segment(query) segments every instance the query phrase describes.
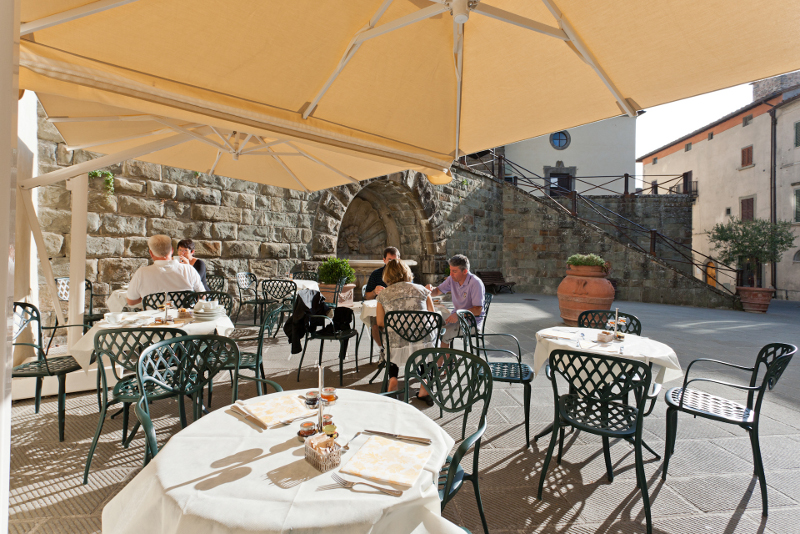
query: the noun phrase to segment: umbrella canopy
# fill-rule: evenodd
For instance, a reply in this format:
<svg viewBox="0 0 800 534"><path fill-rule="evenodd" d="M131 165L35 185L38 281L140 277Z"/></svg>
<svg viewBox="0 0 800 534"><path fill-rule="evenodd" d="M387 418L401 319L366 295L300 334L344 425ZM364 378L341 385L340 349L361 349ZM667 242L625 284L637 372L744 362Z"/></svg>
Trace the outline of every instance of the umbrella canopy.
<svg viewBox="0 0 800 534"><path fill-rule="evenodd" d="M76 115L149 115L158 120L121 125L109 122L56 123L70 145L92 144L100 152L117 148L113 140L179 126L205 138L199 149L177 148L153 155L149 160L205 172L216 162L215 173L270 182L288 187L312 189L358 179L403 168L439 173L458 156L625 113L800 68L800 50L796 29L800 24L800 3L754 0L744 10L725 0L618 0L611 3L580 0L451 0L294 0L286 2L187 0L22 0L21 87L39 92L51 118L69 117L69 99L85 102ZM234 158L233 141L249 138L245 148L268 155ZM300 178L301 188L289 174L321 172L318 181ZM285 156L273 157L264 145L283 140L293 143L270 147ZM324 163L288 153L302 150Z"/></svg>

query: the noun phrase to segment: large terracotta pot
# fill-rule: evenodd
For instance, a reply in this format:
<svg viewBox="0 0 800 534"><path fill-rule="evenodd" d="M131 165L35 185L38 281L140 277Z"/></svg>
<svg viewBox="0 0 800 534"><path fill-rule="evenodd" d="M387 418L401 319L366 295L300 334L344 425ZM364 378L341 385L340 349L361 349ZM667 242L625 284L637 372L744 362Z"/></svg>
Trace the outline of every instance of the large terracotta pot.
<svg viewBox="0 0 800 534"><path fill-rule="evenodd" d="M754 313L766 313L775 290L771 288L761 288L737 286L737 292L740 296L740 298L744 311Z"/></svg>
<svg viewBox="0 0 800 534"><path fill-rule="evenodd" d="M354 299L354 292L355 284L345 284L341 290L338 302L338 306L353 307ZM334 295L337 285L335 284L327 284L319 283L320 292L325 297L326 302L333 303L334 301Z"/></svg>
<svg viewBox="0 0 800 534"><path fill-rule="evenodd" d="M601 266L576 266L568 265L566 272L567 276L563 279L558 288L557 292L559 303L560 313L564 323L570 326L577 326L577 319L581 312L596 309L610 309L614 299L615 291L610 281L606 278L607 274Z"/></svg>

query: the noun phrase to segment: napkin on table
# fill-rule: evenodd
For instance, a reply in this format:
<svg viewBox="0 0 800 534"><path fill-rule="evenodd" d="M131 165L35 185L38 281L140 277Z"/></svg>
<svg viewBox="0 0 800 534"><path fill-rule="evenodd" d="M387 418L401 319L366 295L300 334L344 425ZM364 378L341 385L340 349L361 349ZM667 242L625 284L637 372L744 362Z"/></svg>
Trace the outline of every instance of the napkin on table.
<svg viewBox="0 0 800 534"><path fill-rule="evenodd" d="M281 420L290 419L310 414L317 410L311 410L307 408L304 402L292 395L286 395L254 403L248 403L245 407L269 427L280 422Z"/></svg>
<svg viewBox="0 0 800 534"><path fill-rule="evenodd" d="M418 444L404 442L378 436L371 436L341 470L341 472L380 482L409 487L414 484L433 452L432 447Z"/></svg>

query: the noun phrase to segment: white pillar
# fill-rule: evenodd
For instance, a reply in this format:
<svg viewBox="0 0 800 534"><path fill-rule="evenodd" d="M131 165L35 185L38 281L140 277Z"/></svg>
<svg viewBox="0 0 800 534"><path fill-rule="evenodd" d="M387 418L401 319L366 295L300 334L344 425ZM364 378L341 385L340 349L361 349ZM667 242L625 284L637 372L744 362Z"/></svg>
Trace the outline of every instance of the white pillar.
<svg viewBox="0 0 800 534"><path fill-rule="evenodd" d="M20 0L0 1L0 193L0 254L9 254L5 267L0 267L0 305L5 309L6 335L0 346L0 509L8 509L9 499L10 451L12 382L11 347L12 302L13 288L11 282L13 275L13 223L15 215L16 167L17 114L19 95L19 48ZM4 513L0 515L0 532L8 532L8 514Z"/></svg>
<svg viewBox="0 0 800 534"><path fill-rule="evenodd" d="M87 230L88 196L88 174L83 174L66 181L66 188L71 191L71 204L70 263L69 302L68 321L69 325L79 325L83 323L85 304L85 278ZM72 347L83 336L82 328L73 327L68 329L68 349Z"/></svg>

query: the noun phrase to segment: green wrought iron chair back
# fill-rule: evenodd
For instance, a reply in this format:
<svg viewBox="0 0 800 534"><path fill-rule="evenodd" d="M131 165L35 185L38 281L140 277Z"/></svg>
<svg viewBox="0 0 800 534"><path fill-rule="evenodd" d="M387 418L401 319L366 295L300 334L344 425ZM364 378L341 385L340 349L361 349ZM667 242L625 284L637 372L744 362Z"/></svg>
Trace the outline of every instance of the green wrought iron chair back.
<svg viewBox="0 0 800 534"><path fill-rule="evenodd" d="M152 384L172 393L184 395L193 395L201 391L223 367L233 365L238 372L239 350L234 341L224 336L208 335L197 335L193 336L183 336L161 341L147 348L141 353L137 367L137 379L139 383L140 391L145 391ZM235 380L232 387L237 388Z"/></svg>
<svg viewBox="0 0 800 534"><path fill-rule="evenodd" d="M55 278L58 300L64 302L68 302L70 293L69 290L69 277L58 277ZM93 285L91 281L85 278L85 291L88 292L88 297L86 300L86 304L88 308L88 312L91 316L93 313L93 300L95 296L93 289ZM96 295L100 297L104 295Z"/></svg>
<svg viewBox="0 0 800 534"><path fill-rule="evenodd" d="M442 317L439 313L424 311L392 311L386 313L384 317L384 334L386 350L390 350L389 333L393 332L409 343L431 342L434 346L438 343L443 325Z"/></svg>
<svg viewBox="0 0 800 534"><path fill-rule="evenodd" d="M229 317L232 316L235 306L235 300L233 296L227 293L216 291L209 291L207 292L200 292L196 293L198 300L212 301L216 301L225 308L226 313Z"/></svg>
<svg viewBox="0 0 800 534"><path fill-rule="evenodd" d="M151 328L142 328L128 328L106 329L99 331L94 337L94 350L98 360L98 367L105 374L105 365L102 359L107 359L112 365L112 371L117 380L121 379L125 371L136 373L139 358L145 349L161 341L188 335L183 330L172 328L155 327Z"/></svg>
<svg viewBox="0 0 800 534"><path fill-rule="evenodd" d="M287 302L293 302L297 291L297 286L295 282L291 280L277 279L267 279L261 281L261 293L263 298L268 301Z"/></svg>
<svg viewBox="0 0 800 534"><path fill-rule="evenodd" d="M298 280L305 280L318 282L319 280L318 273L314 271L298 271L293 273L292 272L293 279Z"/></svg>
<svg viewBox="0 0 800 534"><path fill-rule="evenodd" d="M609 320L615 319L615 312L608 310L589 310L581 313L578 318L578 326L583 328L606 329ZM641 321L635 316L631 314L620 312L618 317L626 319L626 322L617 325L617 330L623 333L628 334L641 335L642 327Z"/></svg>
<svg viewBox="0 0 800 534"><path fill-rule="evenodd" d="M13 324L12 341L14 346L30 346L34 348L39 361L43 361L47 367L47 362L44 353L41 314L37 307L32 304L23 302L14 302L13 307ZM21 343L16 342L17 338L30 326L32 333L32 343Z"/></svg>
<svg viewBox="0 0 800 534"><path fill-rule="evenodd" d="M281 314L287 312L291 313L291 310L289 310L286 303L274 303L269 305L265 313L265 317L259 329L258 340L258 353L262 355L264 341L278 325L281 318Z"/></svg>
<svg viewBox="0 0 800 534"><path fill-rule="evenodd" d="M248 272L240 272L236 274L237 287L241 295L242 291L248 291L253 293L254 295L257 290L258 282L257 276L252 273Z"/></svg>
<svg viewBox="0 0 800 534"><path fill-rule="evenodd" d="M765 346L759 351L750 381L750 387L756 387L759 381L758 378L762 365L765 369L754 405L753 403L755 393L754 389L748 392L747 404L748 408L760 411L760 407L764 394L767 389L772 390L777 384L783 373L797 351L797 347L793 345L784 343L772 343Z"/></svg>
<svg viewBox="0 0 800 534"><path fill-rule="evenodd" d="M571 385L571 394L576 394L580 397L592 399L603 402L618 402L627 403L628 395L633 392L638 404L643 403L652 379L650 366L640 361L616 357L576 351L558 349L551 352L549 358L549 364L553 373L559 374ZM551 379L554 394L558 397L558 385L556 379Z"/></svg>
<svg viewBox="0 0 800 534"><path fill-rule="evenodd" d="M484 298L484 302L481 316L483 317L482 326L482 331L484 331L487 320L490 306L492 302L493 296L491 293L485 293Z"/></svg>
<svg viewBox="0 0 800 534"><path fill-rule="evenodd" d="M338 301L343 288L348 282L348 277L344 276L346 277L342 277L337 281L336 286L333 292L333 298L331 302L326 303L327 306L334 308L338 307Z"/></svg>
<svg viewBox="0 0 800 534"><path fill-rule="evenodd" d="M189 308L194 306L197 301L197 293L190 291L173 291L169 292L155 293L144 296L142 302L143 309L158 309L158 306L164 304L167 299L176 308Z"/></svg>
<svg viewBox="0 0 800 534"><path fill-rule="evenodd" d="M206 281L211 291L218 292L224 292L225 282L225 278L221 276L217 275L206 275Z"/></svg>

